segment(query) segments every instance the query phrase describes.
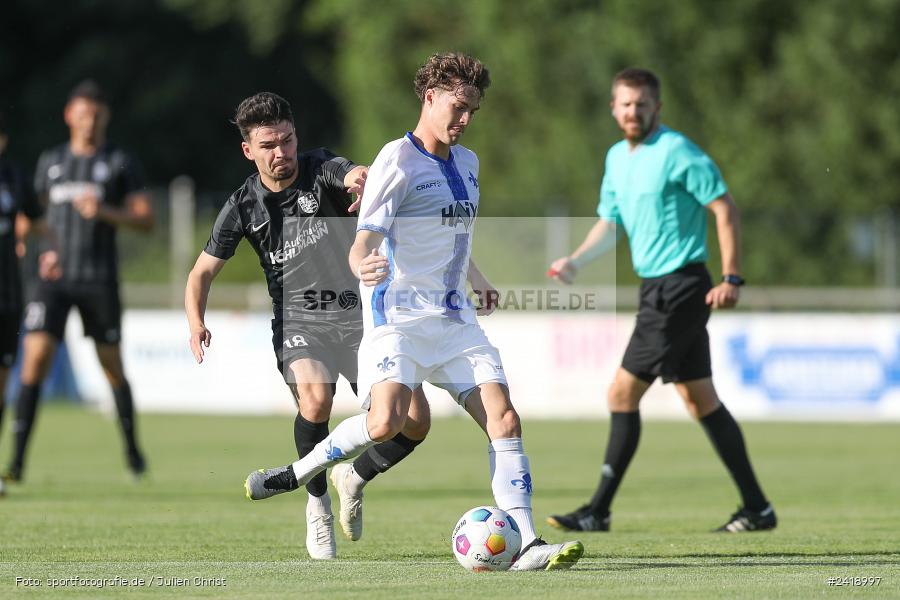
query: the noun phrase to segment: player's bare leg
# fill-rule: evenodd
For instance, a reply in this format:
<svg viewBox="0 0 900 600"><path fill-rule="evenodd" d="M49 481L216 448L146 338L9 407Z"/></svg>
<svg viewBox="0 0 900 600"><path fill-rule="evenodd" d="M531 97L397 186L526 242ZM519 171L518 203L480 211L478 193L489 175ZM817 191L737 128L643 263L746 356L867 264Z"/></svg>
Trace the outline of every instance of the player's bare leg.
<svg viewBox="0 0 900 600"><path fill-rule="evenodd" d="M551 570L571 568L585 552L581 542L575 541L558 544L549 544L536 536L531 505L533 484L528 460L524 453L520 420L510 400L508 388L501 383L485 383L471 391L465 399L465 408L490 439L489 456L492 489L497 506L509 513L519 526L522 537L522 551L512 570Z"/></svg>
<svg viewBox="0 0 900 600"><path fill-rule="evenodd" d="M23 475L26 451L36 417L41 385L46 377L57 348L57 341L51 334L41 331L26 333L23 342L23 354L20 381L21 385L16 404L16 416L12 427L14 434L14 455L4 477L9 481L20 481Z"/></svg>
<svg viewBox="0 0 900 600"><path fill-rule="evenodd" d="M719 456L731 475L740 492L743 506L715 531L727 532L738 532L774 529L777 524L777 519L773 508L760 488L751 464L741 429L726 407L720 402L711 378L699 379L676 383L675 386L692 416L700 422Z"/></svg>
<svg viewBox="0 0 900 600"><path fill-rule="evenodd" d="M112 389L125 448L126 459L129 469L135 477L140 477L146 470L146 463L142 453L139 448L136 437L136 418L130 385L125 377L120 344L96 343L96 351L102 369Z"/></svg>
<svg viewBox="0 0 900 600"><path fill-rule="evenodd" d="M412 399L402 431L391 439L371 447L351 464L347 462L334 465L331 474L331 479L340 499L340 507L339 518L344 534L354 542L362 537L362 511L363 489L375 476L386 471L409 455L427 436L431 423L430 408L421 386L413 392Z"/></svg>
<svg viewBox="0 0 900 600"><path fill-rule="evenodd" d="M332 408L335 379L322 362L307 358L292 361L289 367L291 372L288 379L297 382L290 384L298 409L294 425L294 436L299 459L310 453L315 445L329 435L328 423ZM334 531L334 521L325 473L321 472L306 484L308 495L305 513L306 519L306 546L311 559L330 559L336 557L336 545Z"/></svg>

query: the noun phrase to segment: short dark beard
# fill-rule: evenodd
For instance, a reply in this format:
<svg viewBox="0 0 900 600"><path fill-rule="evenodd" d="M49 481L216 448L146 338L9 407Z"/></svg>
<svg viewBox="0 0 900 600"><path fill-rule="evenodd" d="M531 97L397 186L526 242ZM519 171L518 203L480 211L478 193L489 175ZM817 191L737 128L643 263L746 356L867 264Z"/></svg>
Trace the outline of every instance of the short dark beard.
<svg viewBox="0 0 900 600"><path fill-rule="evenodd" d="M276 173L273 169L271 176L273 180L278 181L282 181L290 179L294 176L297 170L296 168L292 168L292 169L282 176L276 175Z"/></svg>

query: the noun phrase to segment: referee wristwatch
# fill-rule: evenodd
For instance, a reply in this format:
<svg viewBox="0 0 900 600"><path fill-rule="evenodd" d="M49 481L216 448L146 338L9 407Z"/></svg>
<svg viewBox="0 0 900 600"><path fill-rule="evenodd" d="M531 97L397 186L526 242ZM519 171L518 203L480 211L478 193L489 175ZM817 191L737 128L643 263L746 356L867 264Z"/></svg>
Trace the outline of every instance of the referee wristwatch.
<svg viewBox="0 0 900 600"><path fill-rule="evenodd" d="M742 286L745 284L745 280L740 275L732 274L727 274L722 276L722 282L728 283L735 286Z"/></svg>

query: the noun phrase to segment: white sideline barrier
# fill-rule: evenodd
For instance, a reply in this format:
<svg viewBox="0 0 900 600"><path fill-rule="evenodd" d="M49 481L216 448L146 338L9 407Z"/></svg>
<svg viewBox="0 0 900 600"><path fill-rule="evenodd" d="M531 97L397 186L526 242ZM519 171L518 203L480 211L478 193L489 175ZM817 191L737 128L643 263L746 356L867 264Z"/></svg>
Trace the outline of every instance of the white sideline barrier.
<svg viewBox="0 0 900 600"><path fill-rule="evenodd" d="M900 420L900 318L878 315L838 314L716 314L709 323L715 383L720 396L736 416L755 419ZM291 395L277 370L271 344L270 317L265 313L210 312L206 321L214 336L203 365L197 365L189 351L185 317L178 311L131 310L124 313L124 361L139 411L160 412L289 414L294 411ZM619 363L633 325L633 316L608 313L521 313L493 315L480 320L493 343L500 349L515 406L524 418L606 418L605 398L607 388ZM74 312L66 336L80 394L84 400L111 409L113 399L96 359L93 343L81 335L81 324ZM648 417L686 418L686 413L673 387L655 383L642 404L642 414ZM435 416L464 414L444 391L431 387L426 389ZM342 379L333 407L337 414L357 413L360 404Z"/></svg>

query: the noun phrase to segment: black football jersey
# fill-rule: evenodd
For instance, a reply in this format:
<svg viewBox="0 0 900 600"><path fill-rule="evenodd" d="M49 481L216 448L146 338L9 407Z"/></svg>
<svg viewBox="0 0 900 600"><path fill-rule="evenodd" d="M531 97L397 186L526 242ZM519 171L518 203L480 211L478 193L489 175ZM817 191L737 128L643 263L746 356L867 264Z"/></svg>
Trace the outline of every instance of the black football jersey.
<svg viewBox="0 0 900 600"><path fill-rule="evenodd" d="M42 212L30 185L23 173L15 164L0 155L0 312L16 312L22 308L22 289L18 259L16 253L15 223L17 214L21 212L32 219L40 217Z"/></svg>
<svg viewBox="0 0 900 600"><path fill-rule="evenodd" d="M323 148L298 154L298 177L289 189L273 193L262 184L258 173L251 175L240 189L234 192L220 211L205 249L206 253L222 259L231 258L242 238L246 238L254 249L264 272L275 312L290 311L291 318L311 320L339 320L361 318L358 303L358 282L348 266L349 251L355 237L356 217L346 212L352 201L344 186L343 179L356 164Z"/></svg>
<svg viewBox="0 0 900 600"><path fill-rule="evenodd" d="M102 203L123 208L128 195L143 188L143 179L138 166L132 156L112 145L104 145L92 156L77 156L72 154L67 143L44 152L39 159L35 173L35 189L40 198L46 201L47 224L56 238L63 272L62 281L80 283L109 283L118 281L118 262L116 242L116 227L98 219L84 219L73 206L72 200L87 192L94 193Z"/></svg>

